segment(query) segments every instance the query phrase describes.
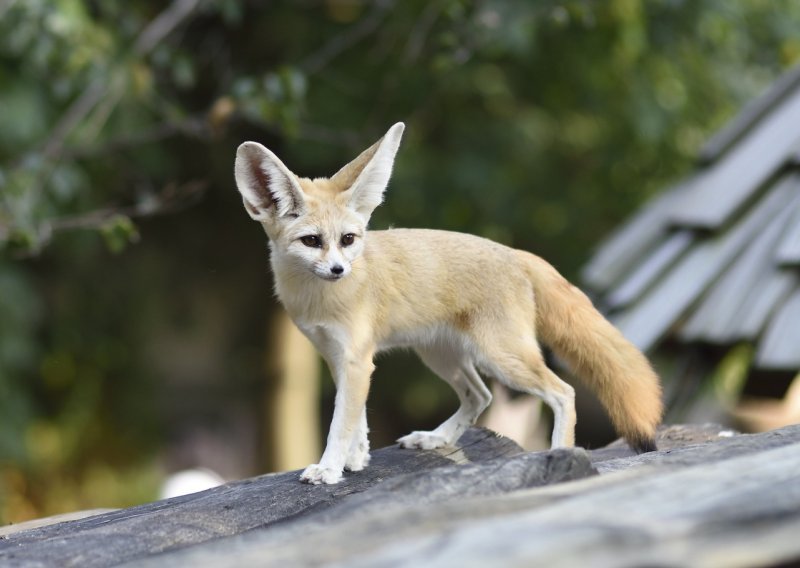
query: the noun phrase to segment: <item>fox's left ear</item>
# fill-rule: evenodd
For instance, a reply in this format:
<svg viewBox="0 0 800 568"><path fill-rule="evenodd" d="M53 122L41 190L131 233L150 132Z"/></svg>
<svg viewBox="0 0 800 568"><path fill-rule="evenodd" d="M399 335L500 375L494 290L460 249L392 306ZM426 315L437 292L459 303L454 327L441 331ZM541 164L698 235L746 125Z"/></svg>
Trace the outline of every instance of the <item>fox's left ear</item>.
<svg viewBox="0 0 800 568"><path fill-rule="evenodd" d="M394 159L398 149L405 126L402 122L398 122L390 128L381 139L340 170L332 177L331 181L347 189L342 195L348 206L368 219L374 210L382 202L384 192L391 176Z"/></svg>
<svg viewBox="0 0 800 568"><path fill-rule="evenodd" d="M255 221L264 222L288 216L297 216L305 212L306 206L303 192L295 176L270 150L255 142L245 142L238 147L234 170L237 187L242 196L246 211Z"/></svg>

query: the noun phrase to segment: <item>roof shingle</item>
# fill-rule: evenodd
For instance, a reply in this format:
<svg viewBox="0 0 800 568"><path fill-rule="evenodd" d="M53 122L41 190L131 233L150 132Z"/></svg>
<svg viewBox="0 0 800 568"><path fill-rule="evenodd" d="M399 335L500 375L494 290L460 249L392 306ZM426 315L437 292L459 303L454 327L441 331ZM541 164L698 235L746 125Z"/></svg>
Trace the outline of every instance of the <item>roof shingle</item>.
<svg viewBox="0 0 800 568"><path fill-rule="evenodd" d="M745 107L741 115L705 146L701 154L702 167L690 178L653 199L603 243L582 273L587 284L599 295L599 304L609 310L609 317L631 341L644 350L651 350L668 337L684 343L702 342L727 345L744 340L757 345L756 368L800 370L800 171L800 66L791 71L759 99Z"/></svg>

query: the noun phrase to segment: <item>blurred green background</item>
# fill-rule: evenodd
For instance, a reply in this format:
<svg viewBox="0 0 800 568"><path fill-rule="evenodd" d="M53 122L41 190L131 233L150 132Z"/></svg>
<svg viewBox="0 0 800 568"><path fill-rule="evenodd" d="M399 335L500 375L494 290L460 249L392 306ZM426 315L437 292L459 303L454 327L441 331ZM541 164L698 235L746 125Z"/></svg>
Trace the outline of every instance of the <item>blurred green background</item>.
<svg viewBox="0 0 800 568"><path fill-rule="evenodd" d="M0 522L12 522L75 509L129 505L153 499L164 473L203 462L231 479L264 471L265 355L269 320L276 311L263 232L244 212L231 175L236 145L249 138L265 143L297 174L330 175L400 119L408 124L385 205L376 211L371 226L431 227L476 233L542 255L573 280L599 240L648 197L688 171L702 142L789 66L800 60L800 4L789 0L617 0L602 1L332 0L271 1L197 0L111 2L71 0L0 0ZM408 356L381 358L370 405L374 448L410 431L435 425L453 409L455 398Z"/></svg>

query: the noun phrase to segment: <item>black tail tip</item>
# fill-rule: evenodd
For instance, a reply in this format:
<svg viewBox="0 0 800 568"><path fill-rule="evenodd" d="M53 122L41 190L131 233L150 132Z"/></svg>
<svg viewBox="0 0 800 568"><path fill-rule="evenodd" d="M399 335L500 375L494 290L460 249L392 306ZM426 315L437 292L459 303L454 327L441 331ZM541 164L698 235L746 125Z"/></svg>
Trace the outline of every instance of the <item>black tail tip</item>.
<svg viewBox="0 0 800 568"><path fill-rule="evenodd" d="M634 451L639 454L658 451L658 449L654 438L648 438L644 439L628 440L629 444Z"/></svg>

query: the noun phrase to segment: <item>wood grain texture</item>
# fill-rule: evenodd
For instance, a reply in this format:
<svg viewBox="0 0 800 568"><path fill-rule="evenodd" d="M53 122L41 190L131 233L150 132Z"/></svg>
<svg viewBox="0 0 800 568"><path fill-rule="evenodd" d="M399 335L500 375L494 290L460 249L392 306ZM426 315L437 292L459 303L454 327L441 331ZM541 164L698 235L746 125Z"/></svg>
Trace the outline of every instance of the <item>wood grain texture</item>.
<svg viewBox="0 0 800 568"><path fill-rule="evenodd" d="M652 454L648 464L633 464L629 458L611 458L628 463L631 468L572 482L493 495L463 495L437 502L401 500L392 506L374 507L355 502L317 523L303 522L272 532L258 532L149 560L144 566L230 567L235 566L638 566L740 566L771 565L800 557L800 543L794 533L800 526L800 426L761 435L721 437L704 427L695 436L685 426L670 431L675 447ZM680 438L697 443L680 448Z"/></svg>
<svg viewBox="0 0 800 568"><path fill-rule="evenodd" d="M297 483L297 472L263 476L194 495L19 533L0 541L0 566L139 566L143 567L352 566L695 566L728 567L787 564L800 555L800 425L756 435L740 435L713 425L665 427L658 434L661 451L634 457L622 442L590 452L577 448L523 454L514 443L485 430L471 429L450 452L408 451L393 447L374 452L374 466L336 486L310 486Z"/></svg>
<svg viewBox="0 0 800 568"><path fill-rule="evenodd" d="M411 472L422 472L447 465L484 461L519 454L522 450L514 442L485 429L473 428L462 436L457 447L439 452L401 449L397 445L375 451L370 466L362 472L346 474L343 482L332 486L309 486L298 481L299 471L267 475L227 484L204 492L156 502L74 521L16 533L0 541L0 566L108 566L180 547L188 546L269 526L279 521L297 519L320 512L350 495L359 493L399 474Z"/></svg>

